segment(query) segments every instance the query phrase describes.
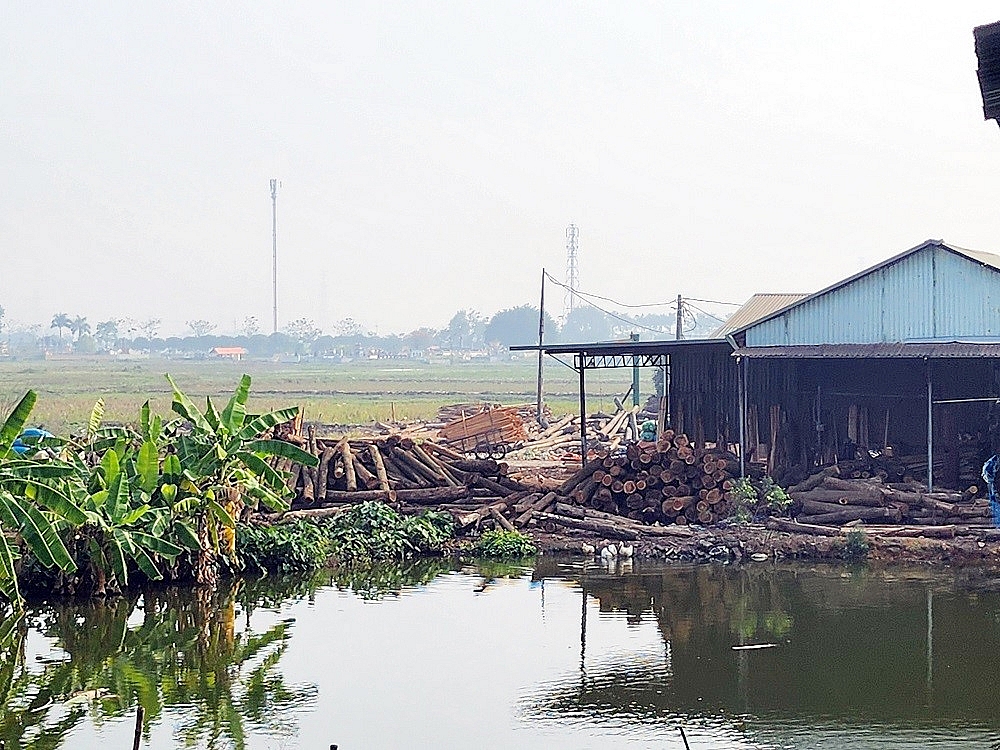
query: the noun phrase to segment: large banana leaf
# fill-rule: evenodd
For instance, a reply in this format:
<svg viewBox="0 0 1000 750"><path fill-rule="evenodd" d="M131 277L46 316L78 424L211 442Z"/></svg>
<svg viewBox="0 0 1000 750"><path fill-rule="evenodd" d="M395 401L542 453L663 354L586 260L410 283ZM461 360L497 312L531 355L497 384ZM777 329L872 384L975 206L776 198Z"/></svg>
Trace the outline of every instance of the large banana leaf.
<svg viewBox="0 0 1000 750"><path fill-rule="evenodd" d="M269 465L264 460L254 453L246 451L239 451L234 455L238 458L252 471L257 475L258 479L276 490L281 491L286 490L286 481L284 476Z"/></svg>
<svg viewBox="0 0 1000 750"><path fill-rule="evenodd" d="M246 414L246 405L248 401L251 382L251 375L244 374L234 394L221 414L223 424L228 430L230 434L236 434L242 429Z"/></svg>
<svg viewBox="0 0 1000 750"><path fill-rule="evenodd" d="M206 405L205 416L212 428L215 434L219 435L222 431L223 424L222 419L214 404L214 403L209 395L206 399Z"/></svg>
<svg viewBox="0 0 1000 750"><path fill-rule="evenodd" d="M165 376L173 390L173 398L171 407L173 411L194 424L196 428L206 433L211 433L212 429L205 417L198 409L192 401L182 392L169 374Z"/></svg>
<svg viewBox="0 0 1000 750"><path fill-rule="evenodd" d="M171 543L164 539L157 537L138 531L130 531L129 535L134 543L146 549L169 559L175 558L183 552L183 548Z"/></svg>
<svg viewBox="0 0 1000 750"><path fill-rule="evenodd" d="M57 566L66 571L75 570L75 565L67 550L52 524L37 510L31 502L23 502L9 493L0 493L0 510L4 519L10 523L12 528L20 533L39 562L45 567Z"/></svg>
<svg viewBox="0 0 1000 750"><path fill-rule="evenodd" d="M151 493L156 488L159 476L159 458L156 444L147 438L140 447L136 463L136 469L139 479L139 486L144 492Z"/></svg>
<svg viewBox="0 0 1000 750"><path fill-rule="evenodd" d="M313 467L318 465L319 458L290 443L279 440L252 440L243 445L244 450L271 456L276 456L290 459L295 462L305 466Z"/></svg>
<svg viewBox="0 0 1000 750"><path fill-rule="evenodd" d="M104 417L105 411L105 403L103 398L98 398L93 408L88 421L87 437L88 441L93 441L97 435Z"/></svg>
<svg viewBox="0 0 1000 750"><path fill-rule="evenodd" d="M285 423L295 418L298 413L298 406L275 411L257 416L244 426L236 436L241 444L256 438L276 425Z"/></svg>
<svg viewBox="0 0 1000 750"><path fill-rule="evenodd" d="M74 525L84 525L87 521L87 517L83 510L59 489L47 483L25 480L26 489L32 493L33 498L46 508L66 521Z"/></svg>
<svg viewBox="0 0 1000 750"><path fill-rule="evenodd" d="M124 474L119 473L109 487L105 507L110 518L115 524L119 524L122 520L129 510L130 498L129 487Z"/></svg>
<svg viewBox="0 0 1000 750"><path fill-rule="evenodd" d="M0 428L0 448L4 456L9 455L13 443L20 434L29 417L37 399L37 394L32 390L28 390Z"/></svg>
<svg viewBox="0 0 1000 750"><path fill-rule="evenodd" d="M15 551L8 543L6 535L0 530L0 594L7 599L10 604L20 610L21 600L15 569Z"/></svg>
<svg viewBox="0 0 1000 750"><path fill-rule="evenodd" d="M269 509L275 512L283 512L289 510L290 504L281 497L263 487L259 486L247 488L246 493L249 497L257 500Z"/></svg>

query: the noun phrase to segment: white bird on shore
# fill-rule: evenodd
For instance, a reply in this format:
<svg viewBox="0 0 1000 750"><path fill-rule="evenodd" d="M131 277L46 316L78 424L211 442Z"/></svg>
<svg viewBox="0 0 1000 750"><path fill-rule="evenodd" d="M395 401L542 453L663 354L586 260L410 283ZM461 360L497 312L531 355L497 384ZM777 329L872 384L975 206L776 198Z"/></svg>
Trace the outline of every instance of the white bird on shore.
<svg viewBox="0 0 1000 750"><path fill-rule="evenodd" d="M619 558L630 558L633 556L634 548L632 544L626 545L622 542L619 542L617 553Z"/></svg>
<svg viewBox="0 0 1000 750"><path fill-rule="evenodd" d="M589 556L593 556L596 554L596 550L595 546L587 543L584 543L581 548L583 554Z"/></svg>
<svg viewBox="0 0 1000 750"><path fill-rule="evenodd" d="M609 543L601 549L600 556L603 561L608 561L615 560L618 555L618 548L614 545Z"/></svg>

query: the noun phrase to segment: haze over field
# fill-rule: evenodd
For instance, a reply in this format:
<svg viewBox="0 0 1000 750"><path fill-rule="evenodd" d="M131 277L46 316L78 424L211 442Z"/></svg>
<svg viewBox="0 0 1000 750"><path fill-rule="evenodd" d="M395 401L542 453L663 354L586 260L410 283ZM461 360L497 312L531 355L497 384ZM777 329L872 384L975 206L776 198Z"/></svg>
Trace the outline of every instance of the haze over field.
<svg viewBox="0 0 1000 750"><path fill-rule="evenodd" d="M1000 216L995 195L1000 174L1000 130L983 121L971 29L1000 16L994 2L812 3L399 3L170 4L113 2L88 6L16 1L6 5L0 37L5 52L0 80L0 164L5 178L0 301L10 320L47 323L58 310L88 316L91 322L118 317L161 318L164 334L183 332L188 319L216 320L221 329L252 315L269 331L271 304L271 207L268 179L278 177L279 323L307 317L325 331L347 316L381 332L445 326L455 309L470 308L486 313L536 300L540 266L563 278L566 224L580 226L580 287L624 302L670 301L678 294L740 303L755 291L812 291L931 237L982 250L1000 251ZM561 292L550 307L561 313Z"/></svg>

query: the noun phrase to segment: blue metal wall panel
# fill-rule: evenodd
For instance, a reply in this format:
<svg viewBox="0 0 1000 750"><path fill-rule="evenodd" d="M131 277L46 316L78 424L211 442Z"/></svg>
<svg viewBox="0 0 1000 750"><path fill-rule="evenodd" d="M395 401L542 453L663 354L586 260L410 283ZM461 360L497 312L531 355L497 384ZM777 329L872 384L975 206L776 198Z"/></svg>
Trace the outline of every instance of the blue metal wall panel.
<svg viewBox="0 0 1000 750"><path fill-rule="evenodd" d="M746 346L781 346L859 343L889 343L918 340L968 338L1000 335L1000 273L939 246L930 246L806 302L781 315L747 329Z"/></svg>

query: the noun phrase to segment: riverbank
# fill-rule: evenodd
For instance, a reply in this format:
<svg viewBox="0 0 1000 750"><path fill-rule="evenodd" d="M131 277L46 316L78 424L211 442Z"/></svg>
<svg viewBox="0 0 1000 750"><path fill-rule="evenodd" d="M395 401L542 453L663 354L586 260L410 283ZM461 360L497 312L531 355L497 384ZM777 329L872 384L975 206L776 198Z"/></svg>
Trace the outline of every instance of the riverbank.
<svg viewBox="0 0 1000 750"><path fill-rule="evenodd" d="M807 560L852 563L868 561L892 564L922 564L940 566L977 566L1000 569L1000 541L996 530L983 528L981 533L949 539L887 536L874 527L854 526L833 537L785 532L760 524L701 527L690 526L691 536L685 538L663 537L627 541L622 544L631 547L633 557L644 560L672 560L684 562L712 562L728 564L755 561ZM597 534L574 530L552 533L539 530L528 533L542 555L568 555L599 554L603 546L619 544Z"/></svg>

